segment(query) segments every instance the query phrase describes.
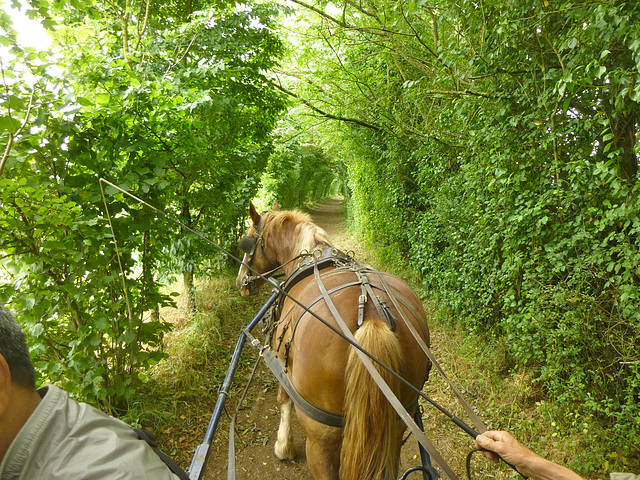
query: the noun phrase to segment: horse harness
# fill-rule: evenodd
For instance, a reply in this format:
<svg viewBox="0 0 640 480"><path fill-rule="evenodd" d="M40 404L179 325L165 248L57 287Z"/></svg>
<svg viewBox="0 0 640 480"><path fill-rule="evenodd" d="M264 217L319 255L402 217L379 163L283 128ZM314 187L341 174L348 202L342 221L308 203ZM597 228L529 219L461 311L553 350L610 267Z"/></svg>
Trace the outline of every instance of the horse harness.
<svg viewBox="0 0 640 480"><path fill-rule="evenodd" d="M267 259L273 268L264 274L256 276L246 275L243 280L242 286L246 287L249 292L249 295L254 295L258 293L258 287L257 280L279 269L281 266L279 265L269 257L264 246L264 242L262 236L262 216L258 225L254 224L253 226L256 231L253 236L243 236L239 242L239 247L241 251L248 255L247 265L249 265L258 247L262 256Z"/></svg>
<svg viewBox="0 0 640 480"><path fill-rule="evenodd" d="M333 267L332 274L348 271L356 275L357 280L345 283L334 288L328 294L332 294L343 289L359 285L361 289L361 294L358 299L358 312L357 323L358 327L363 324L366 305L370 298L378 314L391 330L395 331L397 318L386 303L374 290L385 291L382 287L371 283L369 276L373 271L370 267L359 264L349 255L328 245L321 245L309 254L305 254L298 267L281 286L283 292L289 292L294 285L313 274L315 270L321 271L326 268ZM278 304L274 305L273 316L271 320L272 329L268 333L268 344L272 344L272 335L278 322L283 318L287 318L289 312L283 316L283 307L286 296L281 294ZM284 364L288 364L288 354L290 342L294 338L297 325L306 312L304 309L295 320L291 337L285 344ZM276 351L279 351L288 326L287 324L278 340ZM308 308L325 299L322 293L308 304ZM292 319L287 322L291 323Z"/></svg>
<svg viewBox="0 0 640 480"><path fill-rule="evenodd" d="M281 291L289 292L293 286L318 271L334 266L332 272L350 271L356 274L357 280L340 285L317 297L306 306L309 308L334 293L343 289L360 285L362 290L358 300L358 326L363 325L365 304L371 299L381 319L387 323L391 329L395 329L396 317L388 306L374 290L383 290L383 288L370 282L368 275L373 272L371 268L358 263L349 255L328 245L320 245L310 253L304 253L298 268L280 286ZM273 350L260 344L250 333L245 331L251 343L261 350L265 362L297 407L308 417L322 424L334 427L343 427L343 415L327 411L313 404L299 394L287 374L289 349L297 327L306 310L302 311L297 318L288 320L280 336L273 341L276 327L283 317L283 307L286 296L281 294L278 300L263 318L262 329L266 337L265 345L275 345ZM418 399L405 406L406 410L413 411L417 406ZM285 341L284 337L288 328L292 328L293 332L289 340ZM274 353L281 349L284 343L283 361Z"/></svg>

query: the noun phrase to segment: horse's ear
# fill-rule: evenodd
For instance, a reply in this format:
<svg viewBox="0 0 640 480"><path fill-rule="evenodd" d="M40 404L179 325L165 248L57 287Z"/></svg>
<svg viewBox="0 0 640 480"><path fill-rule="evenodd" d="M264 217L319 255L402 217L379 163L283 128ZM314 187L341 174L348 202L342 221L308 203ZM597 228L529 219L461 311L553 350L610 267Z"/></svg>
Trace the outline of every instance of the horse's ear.
<svg viewBox="0 0 640 480"><path fill-rule="evenodd" d="M274 205L272 210L276 211L279 210L280 210L279 204L276 202Z"/></svg>
<svg viewBox="0 0 640 480"><path fill-rule="evenodd" d="M249 213L250 217L254 224L255 225L259 225L261 217L261 216L257 211L255 207L251 201L249 208Z"/></svg>

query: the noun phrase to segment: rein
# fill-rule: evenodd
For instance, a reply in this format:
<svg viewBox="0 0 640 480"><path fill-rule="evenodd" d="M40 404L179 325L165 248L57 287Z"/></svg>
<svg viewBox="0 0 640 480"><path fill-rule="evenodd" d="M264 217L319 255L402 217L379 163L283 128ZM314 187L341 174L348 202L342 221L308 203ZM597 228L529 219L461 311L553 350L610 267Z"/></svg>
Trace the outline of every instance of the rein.
<svg viewBox="0 0 640 480"><path fill-rule="evenodd" d="M306 254L301 266L281 285L282 291L287 291L295 284L312 274L322 295L311 303L316 303L320 299L324 300L339 326L340 331L321 318L314 314L317 319L353 346L363 364L403 421L410 429L418 441L446 474L453 480L459 479L432 443L408 413L409 408L403 405L374 367L372 362L376 363L445 415L455 424L474 439L480 434L463 421L449 412L421 391L361 347L342 318L331 298L330 294L342 287L327 291L319 271L327 267L345 268L349 264L358 264L351 257L332 247L328 247L321 251L316 250L311 254ZM316 407L301 396L292 385L282 363L271 349L262 345L245 330L246 334L254 347L258 349L269 367L298 407L310 418L330 426L340 426L341 416ZM375 272L380 280L382 286L417 342L437 370L454 392L457 399L476 427L482 432L486 431L484 424L445 373L426 344L400 307L400 300L394 295L380 271L367 267L367 270ZM480 450L472 450L467 457L467 479L471 480L470 465L472 454ZM362 285L364 275L358 275L360 282L351 282L346 286ZM312 313L309 305L303 308L304 312ZM500 458L508 465L517 472L517 468ZM280 308L285 297L281 297L279 302Z"/></svg>
<svg viewBox="0 0 640 480"><path fill-rule="evenodd" d="M435 447L424 433L416 424L395 394L384 380L368 356L363 353L362 349L356 349L355 351L360 360L382 392L404 422L410 429L419 442L429 453L436 462L452 480L457 480L456 475L439 453ZM326 303L334 318L340 327L344 336L349 339L351 344L357 344L356 340L346 323L342 318L326 289L319 273L316 262L314 266L314 277Z"/></svg>
<svg viewBox="0 0 640 480"><path fill-rule="evenodd" d="M376 271L381 282L395 307L400 313L403 320L412 334L414 338L438 372L452 389L459 402L480 433L484 432L487 430L484 424L452 382L448 378L444 371L438 363L430 349L422 339L411 322L406 317L403 311L398 304L398 300L389 287L381 272ZM467 425L462 422L458 423L456 420L452 419L458 426L475 439L479 435Z"/></svg>

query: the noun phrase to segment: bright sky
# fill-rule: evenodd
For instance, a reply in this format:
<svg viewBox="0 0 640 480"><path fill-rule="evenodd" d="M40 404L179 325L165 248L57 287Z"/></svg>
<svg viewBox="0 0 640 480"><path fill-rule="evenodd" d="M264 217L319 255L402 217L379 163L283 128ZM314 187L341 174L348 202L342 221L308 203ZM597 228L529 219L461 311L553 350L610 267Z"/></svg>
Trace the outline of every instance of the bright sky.
<svg viewBox="0 0 640 480"><path fill-rule="evenodd" d="M51 40L49 36L42 26L36 21L29 19L24 13L24 9L20 10L12 9L10 0L0 0L3 9L11 15L14 27L18 32L18 42L21 46L28 47L33 47L39 50L47 50L51 44ZM6 55L6 49L3 48L2 55Z"/></svg>
<svg viewBox="0 0 640 480"><path fill-rule="evenodd" d="M45 29L41 26L39 22L29 19L24 13L25 9L18 10L11 8L11 0L0 0L0 7L11 16L13 27L17 32L17 42L20 47L26 48L30 47L34 48L38 51L45 51L50 48L52 41ZM12 65L14 75L31 86L39 80L19 63L16 63ZM4 68L8 68L8 66L14 58L10 51L10 47L0 46L0 58ZM6 78L5 81L11 81Z"/></svg>

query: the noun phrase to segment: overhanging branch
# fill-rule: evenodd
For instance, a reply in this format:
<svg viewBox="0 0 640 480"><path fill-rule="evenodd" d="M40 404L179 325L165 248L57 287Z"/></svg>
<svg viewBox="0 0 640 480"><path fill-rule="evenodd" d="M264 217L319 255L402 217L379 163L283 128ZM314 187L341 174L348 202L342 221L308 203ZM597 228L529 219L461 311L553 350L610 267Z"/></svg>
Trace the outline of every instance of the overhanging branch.
<svg viewBox="0 0 640 480"><path fill-rule="evenodd" d="M330 119L353 124L378 132L384 132L383 128L379 126L354 118L345 117L329 113L317 107L307 100L303 98L279 84L271 80L267 79L268 82L274 87L284 93L299 101L316 113Z"/></svg>

